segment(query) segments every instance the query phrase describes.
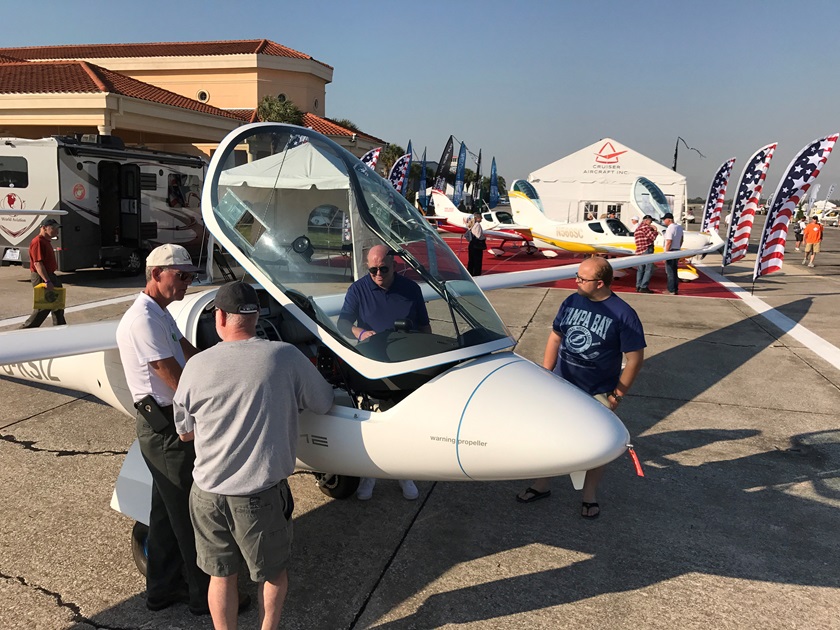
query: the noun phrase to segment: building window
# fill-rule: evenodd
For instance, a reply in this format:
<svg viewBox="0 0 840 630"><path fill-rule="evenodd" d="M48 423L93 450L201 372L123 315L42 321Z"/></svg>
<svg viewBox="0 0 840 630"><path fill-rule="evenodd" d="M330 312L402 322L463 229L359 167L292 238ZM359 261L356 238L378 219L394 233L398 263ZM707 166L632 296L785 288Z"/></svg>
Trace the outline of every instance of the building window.
<svg viewBox="0 0 840 630"><path fill-rule="evenodd" d="M278 101L282 103L286 101L287 99L286 95L282 93L279 93L277 97Z"/></svg>
<svg viewBox="0 0 840 630"><path fill-rule="evenodd" d="M620 214L621 210L621 204L608 204L607 207L607 213L613 213Z"/></svg>
<svg viewBox="0 0 840 630"><path fill-rule="evenodd" d="M210 97L209 92L205 90L199 90L196 95L196 98L199 102L206 103L209 101Z"/></svg>
<svg viewBox="0 0 840 630"><path fill-rule="evenodd" d="M317 112L319 108L319 101L316 97L316 99L314 99L314 111L316 111Z"/></svg>

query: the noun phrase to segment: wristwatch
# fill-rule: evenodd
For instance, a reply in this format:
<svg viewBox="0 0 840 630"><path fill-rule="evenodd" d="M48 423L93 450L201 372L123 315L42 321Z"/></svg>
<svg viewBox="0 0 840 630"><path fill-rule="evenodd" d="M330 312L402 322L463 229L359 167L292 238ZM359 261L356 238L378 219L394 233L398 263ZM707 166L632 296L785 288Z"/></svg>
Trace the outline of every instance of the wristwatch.
<svg viewBox="0 0 840 630"><path fill-rule="evenodd" d="M623 400L623 396L618 395L615 391L609 394L609 396L611 396L619 403Z"/></svg>

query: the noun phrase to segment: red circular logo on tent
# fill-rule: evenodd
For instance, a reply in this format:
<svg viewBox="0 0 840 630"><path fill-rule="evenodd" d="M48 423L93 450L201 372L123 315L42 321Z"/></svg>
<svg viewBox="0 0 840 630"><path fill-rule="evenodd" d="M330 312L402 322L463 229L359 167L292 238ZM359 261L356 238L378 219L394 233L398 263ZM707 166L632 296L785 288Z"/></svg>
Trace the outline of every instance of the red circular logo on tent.
<svg viewBox="0 0 840 630"><path fill-rule="evenodd" d="M74 197L78 200L83 200L86 196L86 190L83 184L77 183L73 188L73 193Z"/></svg>

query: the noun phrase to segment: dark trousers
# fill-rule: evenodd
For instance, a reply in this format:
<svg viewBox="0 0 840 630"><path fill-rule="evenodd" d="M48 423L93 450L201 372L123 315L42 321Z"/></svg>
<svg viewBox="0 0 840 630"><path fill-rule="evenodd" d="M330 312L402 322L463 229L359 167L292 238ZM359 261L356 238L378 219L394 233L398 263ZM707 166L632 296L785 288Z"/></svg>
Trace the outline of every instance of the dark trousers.
<svg viewBox="0 0 840 630"><path fill-rule="evenodd" d="M483 254L485 250L484 241L473 238L468 245L468 257L467 270L470 275L474 277L482 275L482 270ZM480 242L481 244L473 247L473 242Z"/></svg>
<svg viewBox="0 0 840 630"><path fill-rule="evenodd" d="M52 315L52 325L65 325L64 309L58 310L39 310L37 309L32 311L29 317L21 327L23 329L39 327L46 319L48 315ZM44 281L37 272L31 272L31 281L33 288ZM63 287L59 279L53 274L48 275L54 287Z"/></svg>
<svg viewBox="0 0 840 630"><path fill-rule="evenodd" d="M678 265L678 259L674 259L670 260L666 260L665 264L667 279L667 290L674 294L678 293L678 288L679 280L677 271Z"/></svg>
<svg viewBox="0 0 840 630"><path fill-rule="evenodd" d="M148 541L148 563L146 583L147 599L163 599L184 588L186 582L191 606L206 607L209 577L197 567L195 539L189 508L189 495L193 480L192 475L195 458L193 442L182 442L175 431L174 422L162 433L156 433L138 413L136 420L137 431L141 452L153 478Z"/></svg>

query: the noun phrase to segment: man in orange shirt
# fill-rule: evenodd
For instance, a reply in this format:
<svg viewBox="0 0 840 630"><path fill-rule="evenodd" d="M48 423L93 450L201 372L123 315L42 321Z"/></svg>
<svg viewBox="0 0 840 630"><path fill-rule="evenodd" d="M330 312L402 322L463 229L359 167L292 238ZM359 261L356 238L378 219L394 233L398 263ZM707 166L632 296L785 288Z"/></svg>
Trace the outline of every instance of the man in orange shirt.
<svg viewBox="0 0 840 630"><path fill-rule="evenodd" d="M803 265L808 264L809 267L814 267L814 260L816 255L820 250L820 244L823 238L823 226L820 224L817 216L813 216L810 223L804 228L805 257L802 262ZM810 263L808 258L810 253Z"/></svg>
<svg viewBox="0 0 840 630"><path fill-rule="evenodd" d="M31 242L29 248L31 282L34 287L42 283L46 284L47 289L63 286L55 275L57 264L51 240L58 237L60 226L56 219L46 218L40 224L39 234ZM63 310L43 310L35 309L21 328L37 328L42 324L48 315L52 315L53 326L66 324Z"/></svg>

